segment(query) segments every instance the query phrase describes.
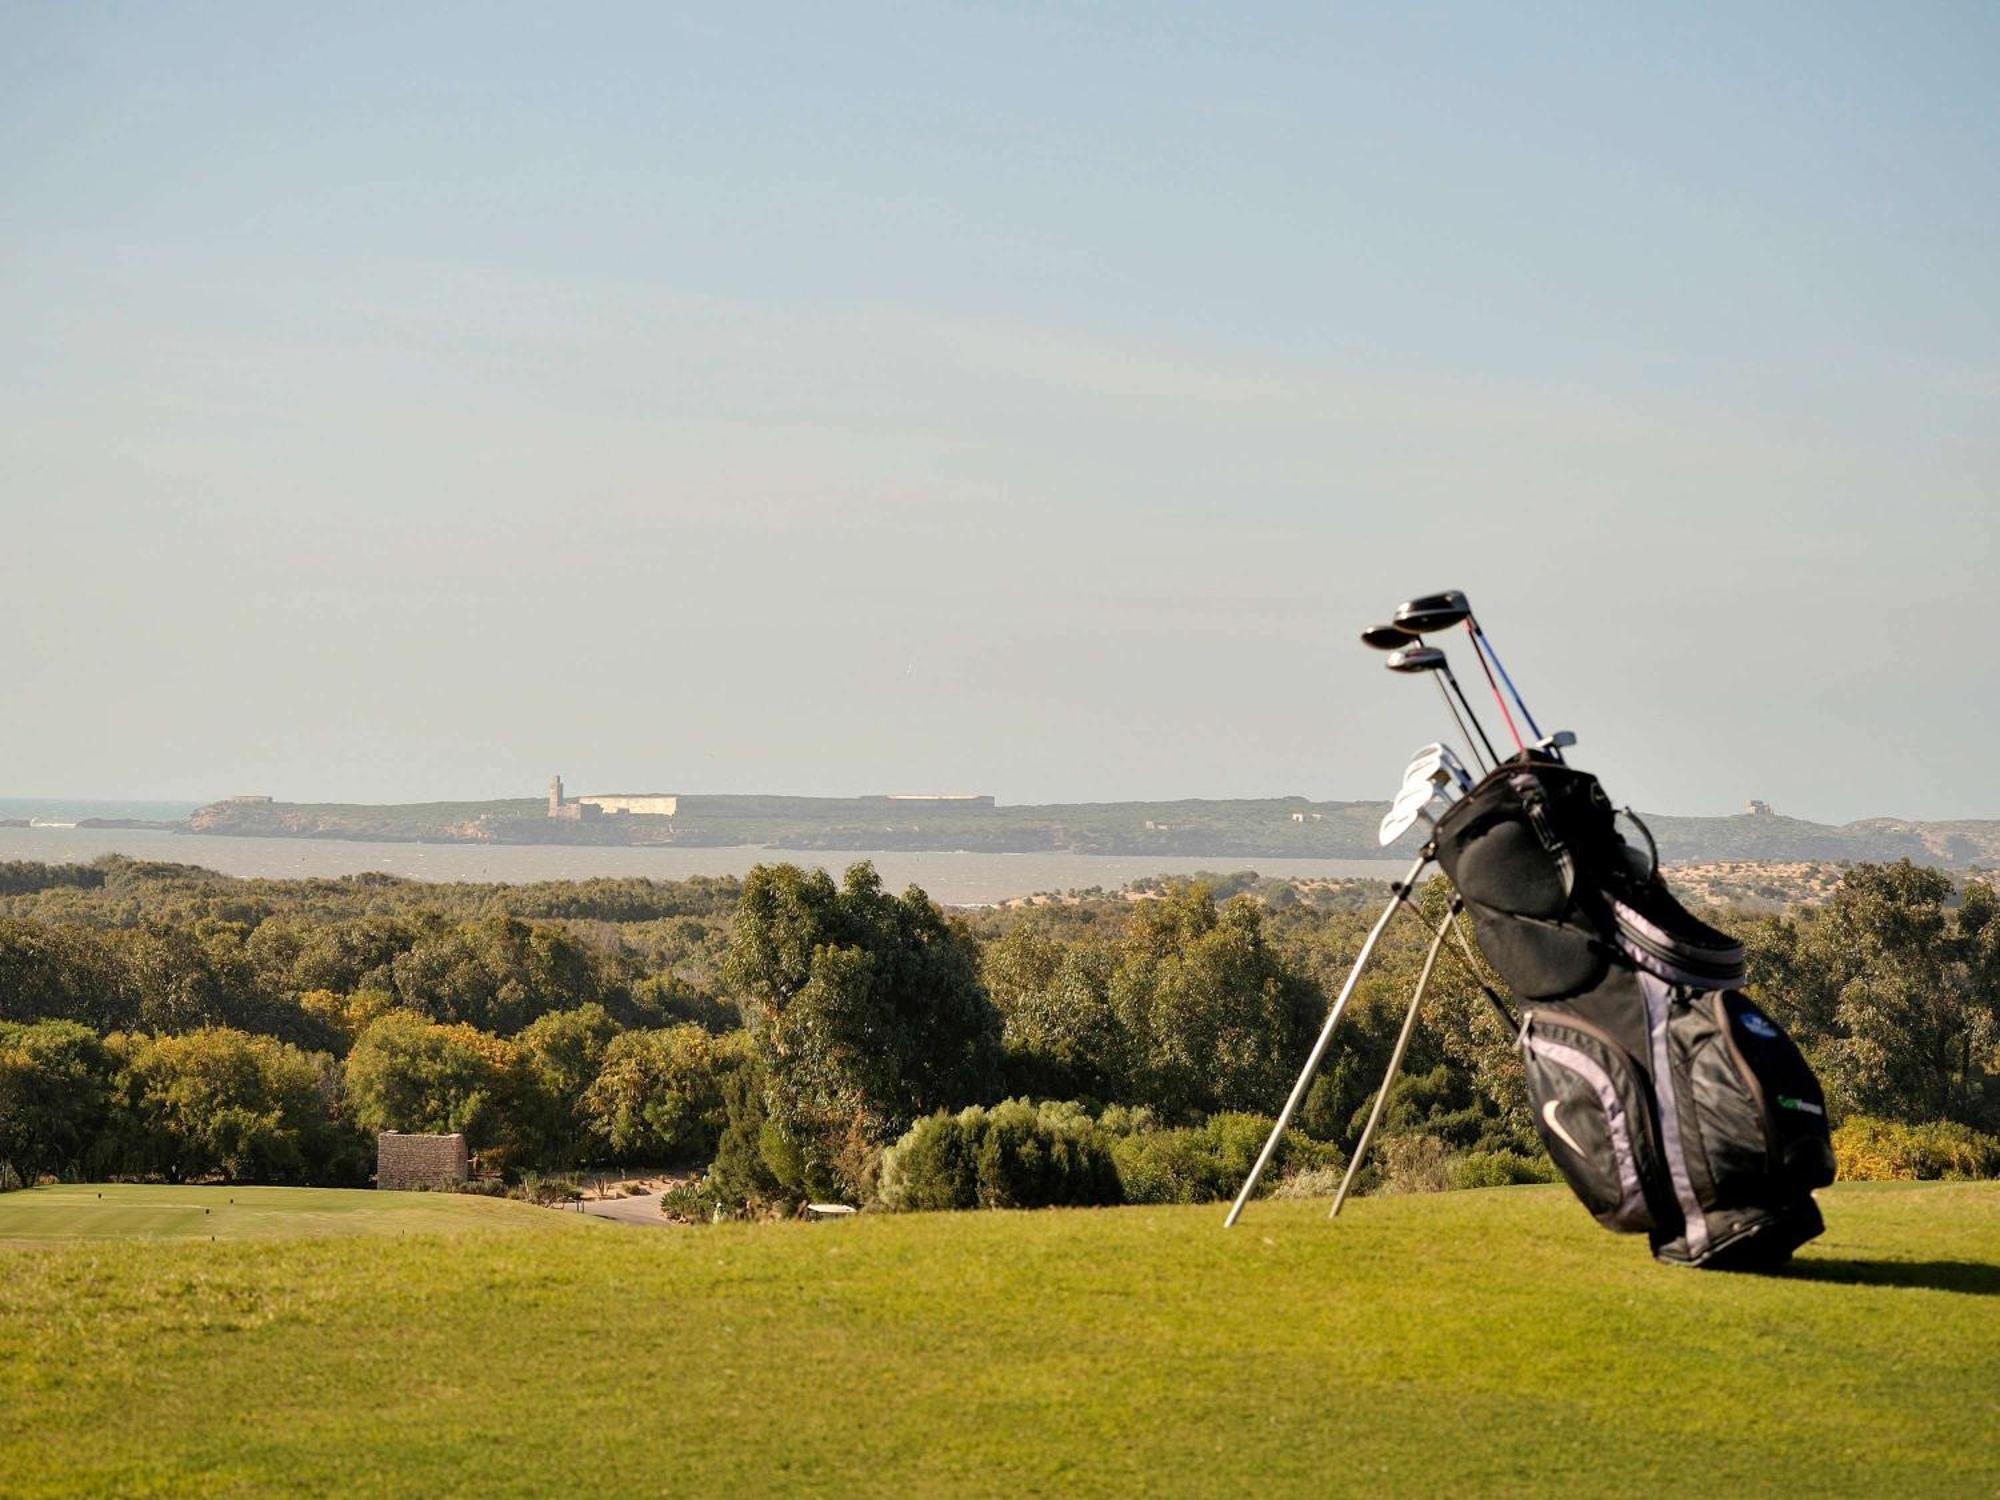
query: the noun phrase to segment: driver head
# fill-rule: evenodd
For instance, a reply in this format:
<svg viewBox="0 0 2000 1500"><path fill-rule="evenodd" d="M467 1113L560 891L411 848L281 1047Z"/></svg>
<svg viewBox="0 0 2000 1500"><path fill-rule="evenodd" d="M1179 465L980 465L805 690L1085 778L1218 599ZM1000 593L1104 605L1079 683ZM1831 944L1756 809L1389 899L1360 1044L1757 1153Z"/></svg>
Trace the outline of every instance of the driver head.
<svg viewBox="0 0 2000 1500"><path fill-rule="evenodd" d="M1463 592L1451 590L1410 600L1400 605L1395 615L1395 627L1413 634L1421 634L1446 629L1465 620L1471 612L1469 602Z"/></svg>
<svg viewBox="0 0 2000 1500"><path fill-rule="evenodd" d="M1372 648L1387 651L1418 643L1419 638L1415 634L1396 625L1377 625L1366 628L1361 634L1362 643Z"/></svg>

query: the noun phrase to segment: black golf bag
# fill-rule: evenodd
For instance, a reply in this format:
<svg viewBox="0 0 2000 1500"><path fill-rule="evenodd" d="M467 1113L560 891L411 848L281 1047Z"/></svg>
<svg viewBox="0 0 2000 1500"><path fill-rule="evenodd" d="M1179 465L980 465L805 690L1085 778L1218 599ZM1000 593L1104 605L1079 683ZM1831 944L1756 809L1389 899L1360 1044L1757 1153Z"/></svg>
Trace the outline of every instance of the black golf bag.
<svg viewBox="0 0 2000 1500"><path fill-rule="evenodd" d="M1811 1191L1832 1181L1834 1165L1821 1087L1795 1045L1742 991L1745 959L1740 945L1686 912L1658 878L1655 854L1630 846L1617 832L1617 816L1595 777L1531 752L1501 765L1437 822L1435 856L1465 902L1481 951L1523 1004L1519 1040L1537 1127L1556 1165L1598 1221L1614 1231L1647 1233L1656 1257L1673 1263L1733 1268L1775 1265L1824 1228Z"/></svg>

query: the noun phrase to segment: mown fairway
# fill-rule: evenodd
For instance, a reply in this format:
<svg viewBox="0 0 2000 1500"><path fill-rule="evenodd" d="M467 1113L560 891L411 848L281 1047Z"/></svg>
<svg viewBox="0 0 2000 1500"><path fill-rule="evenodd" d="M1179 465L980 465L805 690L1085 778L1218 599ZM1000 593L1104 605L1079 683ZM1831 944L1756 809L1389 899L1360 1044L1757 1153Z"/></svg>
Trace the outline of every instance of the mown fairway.
<svg viewBox="0 0 2000 1500"><path fill-rule="evenodd" d="M1361 1201L1330 1226L1320 1204L1263 1203L1225 1235L1219 1208L906 1217L667 1231L595 1224L510 1204L397 1201L361 1236L75 1243L0 1257L0 1488L10 1493L714 1493L824 1490L903 1494L1644 1492L1991 1495L2000 1480L2000 1189L1988 1184L1841 1187L1823 1196L1831 1229L1783 1279L1701 1274L1654 1266L1640 1244L1603 1234L1556 1188ZM438 1207L472 1210L462 1234L397 1234ZM45 1210L7 1202L5 1224Z"/></svg>
<svg viewBox="0 0 2000 1500"><path fill-rule="evenodd" d="M0 1196L0 1248L54 1247L78 1240L155 1239L230 1239L345 1234L450 1233L466 1229L539 1227L540 1215L520 1215L515 1206L472 1196L425 1193L380 1193L364 1189L317 1189L109 1185L98 1187L62 1186Z"/></svg>

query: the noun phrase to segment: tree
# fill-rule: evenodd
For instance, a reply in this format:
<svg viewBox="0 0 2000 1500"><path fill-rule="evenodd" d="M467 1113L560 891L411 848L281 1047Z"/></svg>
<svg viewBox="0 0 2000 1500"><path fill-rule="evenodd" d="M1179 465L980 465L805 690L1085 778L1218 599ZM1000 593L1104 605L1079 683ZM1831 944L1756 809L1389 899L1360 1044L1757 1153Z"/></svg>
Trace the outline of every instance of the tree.
<svg viewBox="0 0 2000 1500"><path fill-rule="evenodd" d="M511 1119L521 1091L521 1053L513 1044L464 1025L437 1025L407 1011L394 1011L378 1019L360 1036L345 1063L346 1087L353 1117L364 1130L466 1134L470 1146L485 1151L517 1152L519 1143Z"/></svg>
<svg viewBox="0 0 2000 1500"><path fill-rule="evenodd" d="M30 1184L41 1174L76 1172L97 1145L108 1123L117 1061L93 1031L72 1021L45 1021L27 1025L0 1022L0 1162L8 1163Z"/></svg>
<svg viewBox="0 0 2000 1500"><path fill-rule="evenodd" d="M709 1160L714 1153L724 1121L723 1075L740 1061L741 1048L692 1024L657 1030L628 1031L613 1038L603 1050L602 1067L581 1101L588 1126L618 1160L669 1163Z"/></svg>
<svg viewBox="0 0 2000 1500"><path fill-rule="evenodd" d="M1909 1122L1952 1120L1984 1130L2000 1129L2000 904L1990 883L1968 881L1961 896L1949 875L1905 861L1892 865L1859 865L1846 872L1827 907L1759 927L1753 947L1760 999L1798 1038L1826 1084L1834 1110Z"/></svg>
<svg viewBox="0 0 2000 1500"><path fill-rule="evenodd" d="M914 886L901 897L886 896L871 864L852 866L838 888L827 874L787 865L755 867L746 879L725 974L739 996L764 1068L769 1116L797 1153L797 1170L786 1185L815 1194L864 1195L879 1150L925 1113L992 1100L999 1084L1000 1019L978 978L977 948L970 936Z"/></svg>
<svg viewBox="0 0 2000 1500"><path fill-rule="evenodd" d="M132 1164L176 1181L218 1175L233 1181L305 1182L354 1175L357 1144L338 1116L338 1071L330 1058L273 1039L215 1026L180 1035L113 1037L111 1045L126 1058L123 1086L134 1129Z"/></svg>
<svg viewBox="0 0 2000 1500"><path fill-rule="evenodd" d="M1200 884L1174 887L1164 899L1138 904L1129 923L1109 989L1110 1008L1132 1043L1134 1067L1123 1102L1151 1104L1171 1121L1223 1110L1266 1111L1283 1098L1308 1047L1323 1001L1317 987L1287 965L1265 941L1260 911L1252 901L1238 896L1218 910L1210 890Z"/></svg>
<svg viewBox="0 0 2000 1500"><path fill-rule="evenodd" d="M1129 1041L1108 999L1114 956L1098 942L1065 943L1039 924L1021 924L985 946L981 976L1002 1018L1008 1089L1022 1096L1046 1099L1105 1099L1113 1097L1128 1066Z"/></svg>
<svg viewBox="0 0 2000 1500"><path fill-rule="evenodd" d="M528 1025L517 1037L529 1096L535 1118L531 1127L543 1163L567 1170L580 1165L589 1142L593 1121L585 1097L599 1077L607 1050L619 1028L602 1006L594 1003L573 1010L548 1013Z"/></svg>

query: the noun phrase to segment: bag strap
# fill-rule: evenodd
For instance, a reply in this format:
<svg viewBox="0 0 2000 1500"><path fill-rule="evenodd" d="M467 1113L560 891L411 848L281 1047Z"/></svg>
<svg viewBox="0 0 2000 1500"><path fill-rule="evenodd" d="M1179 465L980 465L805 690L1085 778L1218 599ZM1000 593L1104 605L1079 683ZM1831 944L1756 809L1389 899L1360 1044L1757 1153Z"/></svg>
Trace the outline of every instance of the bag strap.
<svg viewBox="0 0 2000 1500"><path fill-rule="evenodd" d="M1566 901L1573 892L1575 880L1575 862L1569 850L1557 833L1549 813L1547 795L1538 778L1529 773L1516 773L1508 778L1521 802L1528 821L1545 850L1557 864Z"/></svg>

